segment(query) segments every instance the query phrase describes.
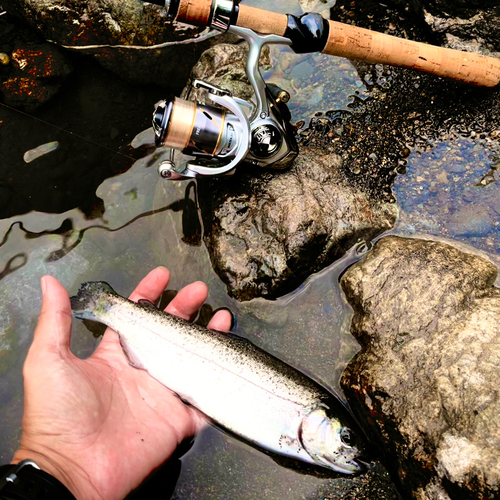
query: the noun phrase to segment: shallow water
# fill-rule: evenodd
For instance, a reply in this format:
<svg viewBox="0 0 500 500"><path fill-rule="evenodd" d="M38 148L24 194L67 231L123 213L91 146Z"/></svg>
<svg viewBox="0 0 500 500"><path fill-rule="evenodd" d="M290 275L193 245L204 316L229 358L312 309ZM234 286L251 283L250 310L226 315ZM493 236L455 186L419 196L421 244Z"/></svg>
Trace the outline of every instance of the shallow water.
<svg viewBox="0 0 500 500"><path fill-rule="evenodd" d="M240 304L228 297L223 284L212 270L206 248L202 245L193 184L163 182L156 172L161 152L129 146L133 138L148 128L153 104L165 94L163 89L131 87L92 63L68 88L42 109L31 114L40 120L0 107L1 147L6 164L0 166L13 174L0 182L0 356L0 461L7 462L18 444L22 411L22 364L29 346L40 306L39 278L46 273L56 276L74 294L82 281L107 280L119 294L127 295L148 271L161 264L173 271L169 288L177 290L196 279L209 284L209 308L230 307L237 315L237 331L269 351L305 371L336 391L342 369L359 347L349 333L351 310L345 303L338 285L339 274L358 257L355 251L306 282L299 290L274 302L258 300ZM395 232L407 235L428 234L469 243L495 257L500 250L499 203L499 183L495 150L477 138L449 138L436 143L429 151L411 153L406 174L397 178L395 190L402 213ZM201 487L204 499L237 498L319 498L357 481L350 478L327 479L298 474L275 463L271 458L215 429L207 429L195 442L192 450L186 455L174 498L200 498ZM347 109L353 95L366 90L350 62L321 55L295 55L286 49L265 77L290 91L293 121L308 120L317 110ZM73 327L72 348L79 357L87 357L99 342L78 320ZM59 147L26 163L22 156L28 151L57 141ZM109 100L121 111L112 119L104 111ZM282 12L301 10L296 2L280 2ZM476 207L472 223L466 208L471 206ZM262 2L247 2L263 8ZM275 62L279 49L273 48Z"/></svg>

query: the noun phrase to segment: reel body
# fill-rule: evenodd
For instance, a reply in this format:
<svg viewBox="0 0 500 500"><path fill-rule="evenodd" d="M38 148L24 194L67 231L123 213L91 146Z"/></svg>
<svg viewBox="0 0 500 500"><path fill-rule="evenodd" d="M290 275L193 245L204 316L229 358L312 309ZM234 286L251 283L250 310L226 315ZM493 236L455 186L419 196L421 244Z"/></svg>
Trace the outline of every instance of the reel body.
<svg viewBox="0 0 500 500"><path fill-rule="evenodd" d="M231 26L227 30L241 36L249 42L250 48L247 64L247 74L254 91L255 102L246 101L233 96L229 92L196 79L192 84L192 88L205 89L209 98L214 104L202 104L178 98L158 103L153 116L153 125L156 145L171 147L170 159L159 165L159 173L163 178L177 180L209 175L215 176L232 174L237 166L244 162L263 167L279 169L286 168L299 152L293 130L290 124L290 113L286 105L289 99L288 93L273 85L267 86L261 76L258 65L261 51L264 44L269 43L291 44L289 39L273 35L259 35L249 29ZM172 158L175 149L194 158L185 165L177 166Z"/></svg>

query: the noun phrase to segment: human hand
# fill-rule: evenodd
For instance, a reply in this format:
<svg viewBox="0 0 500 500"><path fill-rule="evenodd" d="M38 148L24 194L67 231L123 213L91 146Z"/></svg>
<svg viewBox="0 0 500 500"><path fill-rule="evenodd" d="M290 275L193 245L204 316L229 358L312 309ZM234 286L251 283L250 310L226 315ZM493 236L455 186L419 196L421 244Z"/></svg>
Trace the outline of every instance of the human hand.
<svg viewBox="0 0 500 500"><path fill-rule="evenodd" d="M108 327L100 344L92 356L82 361L70 352L71 311L68 293L54 277L46 276L42 278L43 304L38 324L24 367L25 402L21 443L12 463L31 458L44 470L58 479L80 500L120 500L137 487L150 472L168 459L180 443L200 430L206 423L205 418L193 408L187 406L168 389L144 372L129 365L120 345L117 334ZM200 281L184 287L166 308L167 312L189 320L207 298L207 287ZM147 274L129 298L134 301L145 299L155 302L168 285L169 273L165 268L158 268ZM221 309L214 316L207 327L221 331L229 331L231 323L231 314Z"/></svg>

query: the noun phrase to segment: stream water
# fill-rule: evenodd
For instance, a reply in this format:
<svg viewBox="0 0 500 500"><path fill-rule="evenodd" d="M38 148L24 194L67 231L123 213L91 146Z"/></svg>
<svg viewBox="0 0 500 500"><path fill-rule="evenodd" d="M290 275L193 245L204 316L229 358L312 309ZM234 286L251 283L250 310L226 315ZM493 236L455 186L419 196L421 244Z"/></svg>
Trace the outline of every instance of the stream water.
<svg viewBox="0 0 500 500"><path fill-rule="evenodd" d="M153 150L131 148L132 139L148 127L154 103L164 96L163 88L130 86L99 67L97 63L84 61L62 92L47 105L27 115L0 105L1 170L9 172L8 178L0 177L0 422L0 462L7 463L18 444L22 412L22 368L40 308L39 278L46 273L57 277L72 294L83 281L107 280L119 294L127 295L148 271L161 264L172 270L171 289L176 290L198 279L209 285L209 297L205 312L223 306L231 308L237 317L237 332L313 376L337 392L340 373L359 347L349 333L351 310L344 300L337 280L341 272L360 256L354 249L338 262L314 276L292 294L272 302L259 299L240 304L228 296L224 285L212 269L207 251L201 242L193 188L186 183L167 183L158 177L156 167L160 158ZM467 139L451 136L432 145L429 150L411 152L406 175L399 176L394 189L402 213L394 232L409 235L431 235L470 243L496 261L500 248L500 188L496 148L478 135ZM325 478L299 474L276 463L270 457L210 427L197 438L191 451L183 459L182 469L174 498L305 499L338 498L334 492L356 486L357 478ZM265 76L291 92L290 106L294 122L309 119L317 110L346 109L356 93L365 93L365 86L349 61L320 55L296 55L285 49ZM91 354L100 340L77 320L73 325L72 350L81 358ZM284 12L299 9L292 1L279 3ZM110 116L110 103L120 112Z"/></svg>

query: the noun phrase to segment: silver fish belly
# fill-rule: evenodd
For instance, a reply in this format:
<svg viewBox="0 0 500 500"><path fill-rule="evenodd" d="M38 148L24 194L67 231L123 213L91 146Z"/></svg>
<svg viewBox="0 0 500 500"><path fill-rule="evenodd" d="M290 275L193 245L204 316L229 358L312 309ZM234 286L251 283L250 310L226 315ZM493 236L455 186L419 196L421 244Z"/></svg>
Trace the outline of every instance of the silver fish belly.
<svg viewBox="0 0 500 500"><path fill-rule="evenodd" d="M77 296L70 299L74 315L81 319L89 319L106 324L119 334L121 344L132 365L145 370L154 378L174 392L183 400L200 410L218 425L245 440L268 451L326 467L345 473L353 473L364 469L363 463L358 461L364 445L354 430L355 425L345 407L332 395L310 378L262 350L250 342L235 336L209 330L158 310L132 302L116 294L105 282L92 282L82 285Z"/></svg>

